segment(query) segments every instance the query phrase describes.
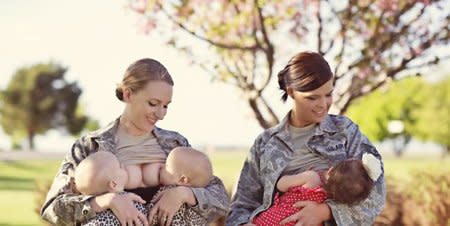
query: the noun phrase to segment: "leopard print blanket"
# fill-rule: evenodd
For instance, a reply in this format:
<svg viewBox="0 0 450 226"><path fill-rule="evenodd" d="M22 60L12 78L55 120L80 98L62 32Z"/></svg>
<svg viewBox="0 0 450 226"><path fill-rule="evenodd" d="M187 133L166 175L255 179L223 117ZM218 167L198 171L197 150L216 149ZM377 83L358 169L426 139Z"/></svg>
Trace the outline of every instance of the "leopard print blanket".
<svg viewBox="0 0 450 226"><path fill-rule="evenodd" d="M185 204L183 204L180 208L175 214L172 221L172 226L207 226L207 222L206 219ZM96 217L83 224L85 226L97 226L101 225L114 226L121 226L119 221L110 209L99 213L97 213ZM148 216L149 210L155 205L155 200L152 200L149 204L145 205L137 202L134 203L136 208L142 213L146 216ZM150 225L155 226L160 226L155 216ZM162 187L157 194L169 188L167 187Z"/></svg>

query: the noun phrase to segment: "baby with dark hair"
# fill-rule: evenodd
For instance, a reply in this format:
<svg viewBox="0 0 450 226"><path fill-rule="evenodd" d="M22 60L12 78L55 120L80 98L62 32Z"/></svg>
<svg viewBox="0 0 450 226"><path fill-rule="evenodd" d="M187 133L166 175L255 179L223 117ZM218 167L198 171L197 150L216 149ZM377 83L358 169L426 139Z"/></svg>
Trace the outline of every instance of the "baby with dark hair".
<svg viewBox="0 0 450 226"><path fill-rule="evenodd" d="M367 198L375 182L381 174L381 164L372 154L365 154L362 160L356 159L348 159L340 162L326 171L319 172L311 170L292 175L286 175L281 177L278 181L276 186L278 191L275 196L272 206L268 209L255 217L252 223L259 226L279 225L282 220L295 213L300 209L293 204L299 201L313 201L321 203L327 199L331 199L338 203L350 205L354 205ZM284 225L293 226L296 222L292 221Z"/></svg>

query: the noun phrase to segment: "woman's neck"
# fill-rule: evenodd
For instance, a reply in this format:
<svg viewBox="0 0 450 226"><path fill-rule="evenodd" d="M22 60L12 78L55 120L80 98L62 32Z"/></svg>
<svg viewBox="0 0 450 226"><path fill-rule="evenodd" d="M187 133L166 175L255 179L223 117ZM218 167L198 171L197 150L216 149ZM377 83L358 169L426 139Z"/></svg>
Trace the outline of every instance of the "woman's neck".
<svg viewBox="0 0 450 226"><path fill-rule="evenodd" d="M124 113L120 118L119 127L120 127L128 134L134 136L139 136L143 135L148 132L141 129L131 120L130 121Z"/></svg>
<svg viewBox="0 0 450 226"><path fill-rule="evenodd" d="M292 126L300 128L306 127L314 123L311 122L309 123L307 122L305 122L301 120L300 121L298 114L293 110L292 110L289 117L289 122Z"/></svg>

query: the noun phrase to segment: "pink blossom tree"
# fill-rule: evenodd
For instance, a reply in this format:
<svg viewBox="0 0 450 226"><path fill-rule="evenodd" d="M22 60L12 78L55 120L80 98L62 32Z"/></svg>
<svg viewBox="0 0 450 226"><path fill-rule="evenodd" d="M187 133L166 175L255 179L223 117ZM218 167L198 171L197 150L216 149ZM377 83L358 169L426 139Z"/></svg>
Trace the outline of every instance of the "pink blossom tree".
<svg viewBox="0 0 450 226"><path fill-rule="evenodd" d="M450 54L449 41L450 5L447 0L304 0L297 1L285 0L242 0L236 1L220 0L130 0L130 8L142 16L145 21L142 28L146 33L157 32L167 37L167 43L180 50L192 59L192 63L199 65L215 79L235 86L242 91L258 122L264 129L274 125L280 121L263 92L276 74L274 67L284 65L293 54L302 50L320 51L330 63L335 73L336 90L334 107L340 113L344 113L352 101L381 87L389 81L403 78L407 74L419 74L421 69L448 59ZM187 38L197 43L186 42Z"/></svg>

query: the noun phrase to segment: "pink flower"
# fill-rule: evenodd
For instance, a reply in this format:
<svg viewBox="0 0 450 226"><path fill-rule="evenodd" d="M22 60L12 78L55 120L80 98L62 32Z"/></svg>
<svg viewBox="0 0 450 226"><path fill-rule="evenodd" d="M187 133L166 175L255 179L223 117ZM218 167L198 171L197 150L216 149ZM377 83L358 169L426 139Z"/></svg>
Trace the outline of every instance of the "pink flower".
<svg viewBox="0 0 450 226"><path fill-rule="evenodd" d="M425 5L429 5L431 2L431 0L418 0L418 2L420 2L424 4Z"/></svg>
<svg viewBox="0 0 450 226"><path fill-rule="evenodd" d="M398 0L379 0L377 3L380 9L384 11L391 12L393 12L398 10L399 4Z"/></svg>
<svg viewBox="0 0 450 226"><path fill-rule="evenodd" d="M145 18L144 19L139 21L139 26L138 24L139 28L140 26L139 33L144 33L142 34L148 35L151 31L155 29L157 24L156 25L156 21L151 19Z"/></svg>
<svg viewBox="0 0 450 226"><path fill-rule="evenodd" d="M369 66L365 66L367 67L362 68L357 75L358 78L363 79L367 78L372 72L372 70Z"/></svg>
<svg viewBox="0 0 450 226"><path fill-rule="evenodd" d="M130 1L129 7L130 5L130 8L138 13L143 14L144 14L147 8L147 4L148 4L147 0L135 0L131 2Z"/></svg>
<svg viewBox="0 0 450 226"><path fill-rule="evenodd" d="M422 46L420 45L414 48L413 49L414 54L417 55L421 55L422 54L424 50Z"/></svg>

